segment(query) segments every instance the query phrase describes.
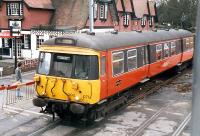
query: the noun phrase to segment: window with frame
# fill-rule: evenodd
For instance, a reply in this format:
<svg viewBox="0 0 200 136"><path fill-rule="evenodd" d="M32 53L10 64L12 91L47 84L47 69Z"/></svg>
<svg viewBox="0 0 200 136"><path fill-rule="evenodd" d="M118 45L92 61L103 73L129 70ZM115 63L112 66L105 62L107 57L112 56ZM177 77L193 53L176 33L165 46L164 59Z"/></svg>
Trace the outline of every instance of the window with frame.
<svg viewBox="0 0 200 136"><path fill-rule="evenodd" d="M12 3L7 3L7 15L11 15L15 16L18 15L16 16L23 15L23 8L22 3L18 2L10 2Z"/></svg>
<svg viewBox="0 0 200 136"><path fill-rule="evenodd" d="M94 19L97 19L98 13L98 4L96 3L94 3Z"/></svg>
<svg viewBox="0 0 200 136"><path fill-rule="evenodd" d="M113 76L115 76L124 72L124 52L122 51L118 52L116 52L112 53L112 66Z"/></svg>
<svg viewBox="0 0 200 136"><path fill-rule="evenodd" d="M128 50L127 53L127 61L128 71L130 71L137 68L137 49L131 49L133 50Z"/></svg>
<svg viewBox="0 0 200 136"><path fill-rule="evenodd" d="M101 58L101 76L104 76L106 73L106 57L104 56L102 57Z"/></svg>
<svg viewBox="0 0 200 136"><path fill-rule="evenodd" d="M100 15L99 16L100 20L106 20L108 15L108 5L106 4L100 4L100 8L99 11L100 9L99 13Z"/></svg>
<svg viewBox="0 0 200 136"><path fill-rule="evenodd" d="M37 42L36 49L38 49L40 45L44 42L44 36L39 35L35 36L37 37Z"/></svg>
<svg viewBox="0 0 200 136"><path fill-rule="evenodd" d="M190 49L193 49L194 45L194 38L192 37L190 37Z"/></svg>
<svg viewBox="0 0 200 136"><path fill-rule="evenodd" d="M176 53L176 46L175 42L171 42L171 55L175 55Z"/></svg>
<svg viewBox="0 0 200 136"><path fill-rule="evenodd" d="M124 16L123 14L123 25L126 27L130 26L129 25L129 14L125 14Z"/></svg>
<svg viewBox="0 0 200 136"><path fill-rule="evenodd" d="M30 49L31 45L30 47L31 41L30 35L24 35L24 49Z"/></svg>
<svg viewBox="0 0 200 136"><path fill-rule="evenodd" d="M9 45L9 39L5 38L3 38L3 47L7 48L11 47Z"/></svg>
<svg viewBox="0 0 200 136"><path fill-rule="evenodd" d="M141 20L141 26L144 27L146 26L146 17L144 16Z"/></svg>
<svg viewBox="0 0 200 136"><path fill-rule="evenodd" d="M149 26L152 27L153 26L154 18L153 17L149 17Z"/></svg>
<svg viewBox="0 0 200 136"><path fill-rule="evenodd" d="M162 58L162 44L158 44L157 46L156 44L156 60L161 60Z"/></svg>
<svg viewBox="0 0 200 136"><path fill-rule="evenodd" d="M190 41L188 37L186 40L186 49L189 49L190 47Z"/></svg>
<svg viewBox="0 0 200 136"><path fill-rule="evenodd" d="M164 43L164 56L165 58L170 56L170 47L169 43Z"/></svg>

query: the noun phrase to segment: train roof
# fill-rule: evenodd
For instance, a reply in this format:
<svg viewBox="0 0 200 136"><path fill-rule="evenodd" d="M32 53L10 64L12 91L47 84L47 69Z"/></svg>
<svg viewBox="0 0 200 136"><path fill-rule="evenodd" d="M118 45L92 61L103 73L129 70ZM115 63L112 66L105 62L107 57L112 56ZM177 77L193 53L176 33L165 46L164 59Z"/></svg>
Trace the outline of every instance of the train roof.
<svg viewBox="0 0 200 136"><path fill-rule="evenodd" d="M130 32L119 32L118 34L104 33L96 33L96 35L80 34L70 34L65 36L59 37L57 38L67 39L71 39L75 41L76 41L75 44L63 44L56 43L56 38L51 39L44 42L41 46L53 46L57 45L66 46L74 46L79 47L88 48L100 51L117 48L122 47L134 46L134 45L150 43L155 42L170 40L186 37L194 35L192 33L186 30L178 29L180 30L169 29L171 30L159 30L155 32L154 31L138 32L134 31Z"/></svg>

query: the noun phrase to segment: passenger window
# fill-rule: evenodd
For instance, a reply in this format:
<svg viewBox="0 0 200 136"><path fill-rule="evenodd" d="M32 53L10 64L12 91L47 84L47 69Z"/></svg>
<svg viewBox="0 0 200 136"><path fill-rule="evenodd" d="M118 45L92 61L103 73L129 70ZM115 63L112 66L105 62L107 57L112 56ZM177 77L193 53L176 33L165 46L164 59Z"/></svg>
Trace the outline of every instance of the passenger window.
<svg viewBox="0 0 200 136"><path fill-rule="evenodd" d="M171 55L175 55L176 53L176 46L175 42L171 42Z"/></svg>
<svg viewBox="0 0 200 136"><path fill-rule="evenodd" d="M162 58L162 44L158 44L160 45L156 45L156 60L161 60Z"/></svg>
<svg viewBox="0 0 200 136"><path fill-rule="evenodd" d="M128 71L130 71L137 68L137 50L135 49L131 49L133 50L128 50L127 55L127 60L128 58L127 62L128 66Z"/></svg>
<svg viewBox="0 0 200 136"><path fill-rule="evenodd" d="M121 50L121 52L116 52L112 53L112 64L113 76L117 75L124 72L124 54Z"/></svg>
<svg viewBox="0 0 200 136"><path fill-rule="evenodd" d="M106 59L104 55L102 58L101 56L101 76L104 76L106 72Z"/></svg>
<svg viewBox="0 0 200 136"><path fill-rule="evenodd" d="M165 43L164 46L164 56L165 58L170 56L170 52L169 43Z"/></svg>
<svg viewBox="0 0 200 136"><path fill-rule="evenodd" d="M186 40L186 49L189 50L190 48L190 39L188 37Z"/></svg>
<svg viewBox="0 0 200 136"><path fill-rule="evenodd" d="M190 39L190 48L191 50L194 46L194 38L192 36Z"/></svg>

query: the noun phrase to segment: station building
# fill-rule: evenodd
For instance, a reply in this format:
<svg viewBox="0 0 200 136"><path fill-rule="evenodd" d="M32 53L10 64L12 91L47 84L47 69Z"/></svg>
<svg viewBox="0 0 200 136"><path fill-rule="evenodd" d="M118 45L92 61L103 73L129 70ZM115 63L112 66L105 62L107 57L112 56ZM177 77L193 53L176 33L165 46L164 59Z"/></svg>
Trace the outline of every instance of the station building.
<svg viewBox="0 0 200 136"><path fill-rule="evenodd" d="M1 32L10 30L10 27L17 27L21 29L21 36L17 38L17 53L18 57L27 58L38 58L38 47L42 42L51 38L63 35L70 33L78 33L85 32L89 30L89 19L88 4L88 0L61 0L63 1L55 0L0 0L0 28ZM127 31L150 31L155 28L155 23L157 20L156 5L154 0L114 0L107 2L104 0L99 0L94 2L94 26L95 32ZM15 58L14 49L14 40L11 38L0 38L0 55L6 58Z"/></svg>

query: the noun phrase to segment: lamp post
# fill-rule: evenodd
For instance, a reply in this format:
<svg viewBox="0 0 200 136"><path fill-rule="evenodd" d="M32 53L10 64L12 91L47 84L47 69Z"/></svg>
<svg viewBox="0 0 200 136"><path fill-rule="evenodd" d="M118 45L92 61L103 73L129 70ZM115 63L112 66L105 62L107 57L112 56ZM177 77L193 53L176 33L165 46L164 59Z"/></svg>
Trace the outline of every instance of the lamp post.
<svg viewBox="0 0 200 136"><path fill-rule="evenodd" d="M11 34L12 37L14 37L14 45L15 53L14 51L15 56L14 65L14 72L15 74L15 70L17 67L17 61L18 57L17 50L17 38L21 36L21 32L20 34L21 28L19 27L14 27L10 26Z"/></svg>

